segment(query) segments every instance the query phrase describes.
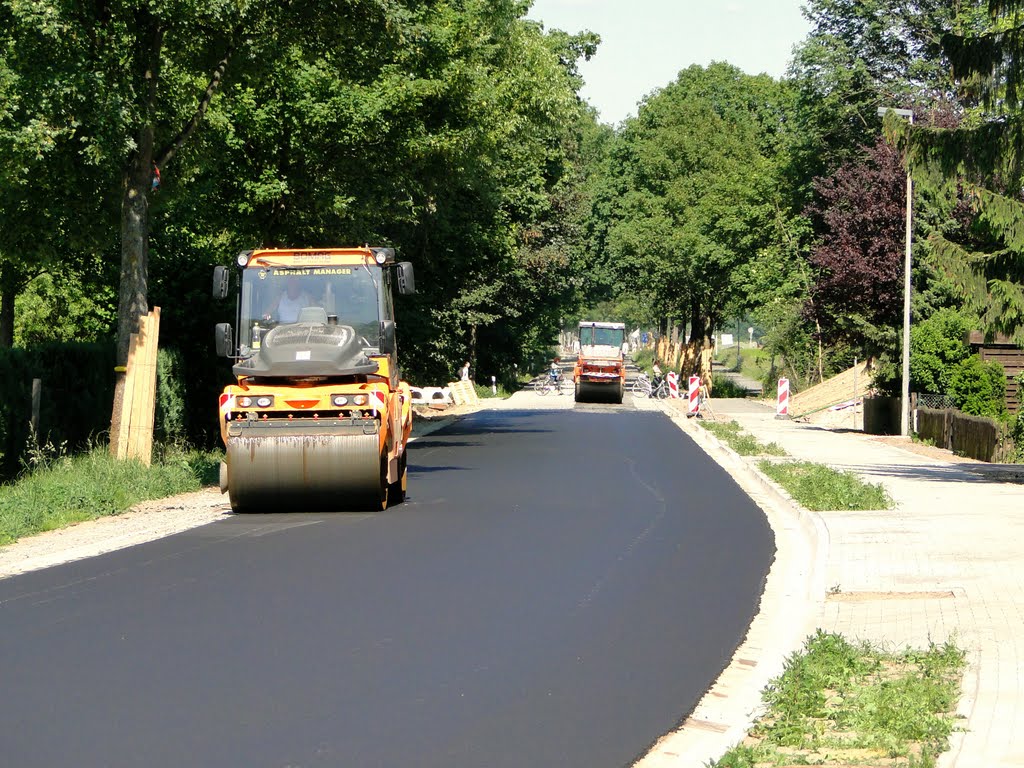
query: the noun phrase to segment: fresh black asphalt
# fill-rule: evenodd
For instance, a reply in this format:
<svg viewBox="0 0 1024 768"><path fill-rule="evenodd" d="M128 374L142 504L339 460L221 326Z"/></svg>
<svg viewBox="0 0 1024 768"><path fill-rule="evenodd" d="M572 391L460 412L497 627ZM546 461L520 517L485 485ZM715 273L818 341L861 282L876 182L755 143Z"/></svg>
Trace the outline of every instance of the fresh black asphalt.
<svg viewBox="0 0 1024 768"><path fill-rule="evenodd" d="M630 763L686 716L732 656L755 612L775 548L763 516L723 471L661 414L610 405L563 411L483 411L410 445L409 500L383 513L242 515L130 549L0 581L0 764L20 768L257 767L617 768Z"/></svg>

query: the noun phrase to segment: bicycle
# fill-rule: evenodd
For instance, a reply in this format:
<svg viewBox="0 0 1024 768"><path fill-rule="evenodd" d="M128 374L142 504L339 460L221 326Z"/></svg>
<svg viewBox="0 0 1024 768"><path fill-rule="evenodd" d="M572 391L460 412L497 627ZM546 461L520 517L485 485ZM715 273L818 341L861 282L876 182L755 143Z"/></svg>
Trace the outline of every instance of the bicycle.
<svg viewBox="0 0 1024 768"><path fill-rule="evenodd" d="M562 377L553 378L550 376L544 376L542 379L536 382L534 388L537 394L544 396L550 393L562 394Z"/></svg>
<svg viewBox="0 0 1024 768"><path fill-rule="evenodd" d="M646 397L660 399L668 398L670 394L666 376L662 377L658 382L656 387L646 373L640 373L635 381L631 390L634 397Z"/></svg>

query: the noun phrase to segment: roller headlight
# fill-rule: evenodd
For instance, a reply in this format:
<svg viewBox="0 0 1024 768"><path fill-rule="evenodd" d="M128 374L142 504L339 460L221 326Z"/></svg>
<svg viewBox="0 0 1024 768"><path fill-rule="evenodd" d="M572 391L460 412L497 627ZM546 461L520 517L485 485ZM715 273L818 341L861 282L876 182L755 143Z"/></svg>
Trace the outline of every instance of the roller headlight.
<svg viewBox="0 0 1024 768"><path fill-rule="evenodd" d="M264 395L257 398L256 403L257 406L263 408L271 407L274 403L274 399L272 396L268 396Z"/></svg>
<svg viewBox="0 0 1024 768"><path fill-rule="evenodd" d="M357 406L363 406L367 404L368 400L368 396L364 394L355 395L352 399L352 403Z"/></svg>
<svg viewBox="0 0 1024 768"><path fill-rule="evenodd" d="M344 406L348 404L348 398L343 395L332 395L331 399L334 406Z"/></svg>
<svg viewBox="0 0 1024 768"><path fill-rule="evenodd" d="M253 398L248 396L242 396L237 398L236 402L239 407L243 408L247 408L252 406L253 402Z"/></svg>

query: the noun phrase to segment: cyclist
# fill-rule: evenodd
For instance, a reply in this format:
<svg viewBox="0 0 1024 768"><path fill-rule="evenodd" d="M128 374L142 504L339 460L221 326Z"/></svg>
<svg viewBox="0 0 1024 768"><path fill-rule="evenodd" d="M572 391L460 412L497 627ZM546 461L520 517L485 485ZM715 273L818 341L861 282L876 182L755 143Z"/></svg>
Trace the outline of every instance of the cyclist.
<svg viewBox="0 0 1024 768"><path fill-rule="evenodd" d="M656 390L664 377L657 358L654 358L652 365L653 376L652 383L652 390Z"/></svg>
<svg viewBox="0 0 1024 768"><path fill-rule="evenodd" d="M557 387L559 383L561 375L561 369L559 365L559 359L557 358L552 360L549 370L549 376L552 384Z"/></svg>

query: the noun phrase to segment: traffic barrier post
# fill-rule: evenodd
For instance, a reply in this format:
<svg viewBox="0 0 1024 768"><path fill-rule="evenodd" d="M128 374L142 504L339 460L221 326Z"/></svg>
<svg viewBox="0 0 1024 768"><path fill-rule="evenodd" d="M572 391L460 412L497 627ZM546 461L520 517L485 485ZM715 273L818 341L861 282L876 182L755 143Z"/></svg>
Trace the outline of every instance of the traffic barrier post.
<svg viewBox="0 0 1024 768"><path fill-rule="evenodd" d="M688 382L688 405L687 416L692 417L698 415L700 404L700 377L695 375L690 375Z"/></svg>
<svg viewBox="0 0 1024 768"><path fill-rule="evenodd" d="M786 378L780 378L778 381L776 419L789 419L789 380Z"/></svg>

